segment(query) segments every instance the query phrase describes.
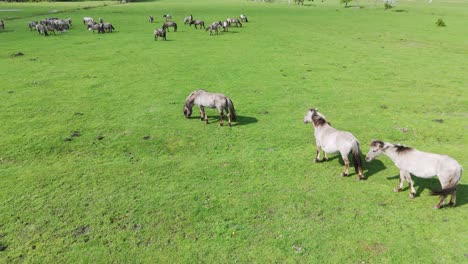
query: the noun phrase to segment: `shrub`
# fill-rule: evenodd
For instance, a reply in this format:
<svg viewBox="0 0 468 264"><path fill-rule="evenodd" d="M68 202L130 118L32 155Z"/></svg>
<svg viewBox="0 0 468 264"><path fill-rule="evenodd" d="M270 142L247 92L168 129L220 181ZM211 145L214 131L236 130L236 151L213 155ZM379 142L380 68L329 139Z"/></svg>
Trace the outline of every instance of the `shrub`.
<svg viewBox="0 0 468 264"><path fill-rule="evenodd" d="M440 27L445 27L446 25L442 18L440 18L436 21L436 25Z"/></svg>

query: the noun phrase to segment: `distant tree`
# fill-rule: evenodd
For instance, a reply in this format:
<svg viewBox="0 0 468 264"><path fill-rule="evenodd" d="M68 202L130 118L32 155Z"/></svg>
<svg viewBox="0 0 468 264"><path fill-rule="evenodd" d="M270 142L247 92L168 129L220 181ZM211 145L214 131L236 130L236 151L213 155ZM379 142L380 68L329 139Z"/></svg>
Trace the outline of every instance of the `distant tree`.
<svg viewBox="0 0 468 264"><path fill-rule="evenodd" d="M340 3L343 4L344 2L345 5L345 9L347 7L348 3L352 1L353 0L340 0Z"/></svg>

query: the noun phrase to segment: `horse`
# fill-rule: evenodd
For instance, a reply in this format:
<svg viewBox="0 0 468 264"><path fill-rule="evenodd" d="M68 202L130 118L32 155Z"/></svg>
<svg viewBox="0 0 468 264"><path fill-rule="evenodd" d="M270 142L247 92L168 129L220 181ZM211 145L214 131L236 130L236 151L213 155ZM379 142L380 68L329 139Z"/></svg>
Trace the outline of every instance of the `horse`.
<svg viewBox="0 0 468 264"><path fill-rule="evenodd" d="M105 33L104 29L103 24L88 24L88 30L93 31L94 34L96 29L97 30L99 34L100 33Z"/></svg>
<svg viewBox="0 0 468 264"><path fill-rule="evenodd" d="M38 22L36 21L31 21L28 23L28 28L29 26L31 32L33 30L36 29L36 25L38 25Z"/></svg>
<svg viewBox="0 0 468 264"><path fill-rule="evenodd" d="M115 29L111 23L104 23L102 24L103 30L104 31L105 31L109 33L112 33L113 29L114 31Z"/></svg>
<svg viewBox="0 0 468 264"><path fill-rule="evenodd" d="M191 117L193 105L197 105L200 109L200 119L201 121L205 120L205 123L208 124L208 117L205 112L204 107L212 108L216 108L220 115L220 126L222 126L224 121L224 117L223 110L227 113L228 123L229 127L231 127L231 121L236 121L236 115L233 103L231 99L227 97L223 94L217 93L209 93L204 90L200 89L190 93L186 99L183 112L186 118Z"/></svg>
<svg viewBox="0 0 468 264"><path fill-rule="evenodd" d="M35 26L38 33L40 34L44 34L44 36L48 36L48 34L47 30L44 25L40 24L38 24Z"/></svg>
<svg viewBox="0 0 468 264"><path fill-rule="evenodd" d="M228 26L229 28L230 24L228 21L223 21L222 23L223 31L227 31L226 32L228 31Z"/></svg>
<svg viewBox="0 0 468 264"><path fill-rule="evenodd" d="M199 25L201 29L202 27L205 28L204 21L200 20L191 20L189 24L190 27L193 24L194 25L196 29L198 29L197 26L198 25Z"/></svg>
<svg viewBox="0 0 468 264"><path fill-rule="evenodd" d="M172 16L169 14L164 14L162 17L166 19L167 22L169 20L167 19L172 19Z"/></svg>
<svg viewBox="0 0 468 264"><path fill-rule="evenodd" d="M174 29L174 32L178 31L177 30L177 24L175 22L169 21L167 22L165 22L162 27L162 29L166 31L166 29L168 33L169 32L168 28L171 27L175 28Z"/></svg>
<svg viewBox="0 0 468 264"><path fill-rule="evenodd" d="M154 17L153 16L149 16L148 19L149 19L149 23L154 23Z"/></svg>
<svg viewBox="0 0 468 264"><path fill-rule="evenodd" d="M67 25L72 26L72 19L70 18L68 18L64 20L69 24Z"/></svg>
<svg viewBox="0 0 468 264"><path fill-rule="evenodd" d="M324 159L327 160L327 153L331 154L339 152L345 164L344 172L340 176L349 176L348 171L350 163L348 157L349 153L352 153L354 166L355 170L358 175L357 181L358 180L364 179L362 167L362 162L360 156L361 151L358 140L349 132L337 130L325 119L325 117L314 108L310 108L304 118L304 124L312 123L314 130L314 134L316 141L316 155L314 162L324 161L320 159L320 150L324 151Z"/></svg>
<svg viewBox="0 0 468 264"><path fill-rule="evenodd" d="M100 24L104 23L103 20L103 18L101 17L99 17L99 22Z"/></svg>
<svg viewBox="0 0 468 264"><path fill-rule="evenodd" d="M243 14L242 13L239 17L242 22L248 22L248 18Z"/></svg>
<svg viewBox="0 0 468 264"><path fill-rule="evenodd" d="M242 27L242 24L239 19L235 18L227 18L226 21L227 21L231 24L235 24L237 28L238 27L240 27L238 26Z"/></svg>
<svg viewBox="0 0 468 264"><path fill-rule="evenodd" d="M163 29L155 29L154 32L154 36L155 42L159 36L160 37L164 40L166 40L166 31Z"/></svg>
<svg viewBox="0 0 468 264"><path fill-rule="evenodd" d="M94 22L94 19L90 17L84 17L83 19L83 23L84 25L88 25L90 21L91 22Z"/></svg>
<svg viewBox="0 0 468 264"><path fill-rule="evenodd" d="M408 183L410 188L410 198L415 198L416 192L411 178L411 174L417 177L426 179L438 176L442 189L439 191L432 191L432 195L441 195L440 201L433 207L438 209L443 207L445 200L450 193L451 195L449 205L454 206L456 202L456 189L462 175L462 167L456 160L448 156L420 151L416 149L398 144L394 144L377 140L373 140L370 145L370 149L365 159L368 162L383 154L389 157L394 163L400 171L399 185L394 190L394 192L401 192L405 179Z"/></svg>
<svg viewBox="0 0 468 264"><path fill-rule="evenodd" d="M0 20L0 29L3 30L5 29L5 25L3 20Z"/></svg>
<svg viewBox="0 0 468 264"><path fill-rule="evenodd" d="M184 24L186 25L191 23L192 20L193 22L193 16L191 15L184 18Z"/></svg>
<svg viewBox="0 0 468 264"><path fill-rule="evenodd" d="M211 36L212 35L215 33L218 34L219 32L219 27L222 27L221 24L213 23L215 24L211 24L207 29L206 27L206 31L209 31Z"/></svg>

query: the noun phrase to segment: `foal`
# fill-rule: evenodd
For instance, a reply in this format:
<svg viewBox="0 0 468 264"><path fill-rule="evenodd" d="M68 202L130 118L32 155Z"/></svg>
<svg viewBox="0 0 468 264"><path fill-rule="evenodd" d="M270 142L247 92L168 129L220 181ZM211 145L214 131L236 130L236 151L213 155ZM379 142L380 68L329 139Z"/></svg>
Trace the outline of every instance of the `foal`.
<svg viewBox="0 0 468 264"><path fill-rule="evenodd" d="M401 192L405 180L409 183L410 191L410 198L414 198L416 193L412 182L411 175L422 178L431 178L437 175L442 186L442 190L432 192L433 195L440 195L442 199L433 207L438 209L444 207L444 202L448 195L451 194L449 205L454 206L456 202L456 188L462 174L462 167L458 162L449 156L424 152L408 147L389 143L378 140L371 141L370 149L366 157L366 161L369 162L383 153L390 158L400 170L400 178L398 187L394 189L394 192Z"/></svg>
<svg viewBox="0 0 468 264"><path fill-rule="evenodd" d="M348 157L349 153L352 153L355 170L358 175L358 180L364 179L362 168L362 164L360 156L360 148L358 140L349 132L341 131L332 127L330 123L326 121L325 117L315 109L311 107L304 118L304 124L312 123L314 127L314 134L316 141L316 155L314 162L322 161L320 158L320 150L324 151L324 159L327 160L327 153L331 154L339 152L345 164L344 172L340 174L343 176L348 176L349 165L350 163Z"/></svg>

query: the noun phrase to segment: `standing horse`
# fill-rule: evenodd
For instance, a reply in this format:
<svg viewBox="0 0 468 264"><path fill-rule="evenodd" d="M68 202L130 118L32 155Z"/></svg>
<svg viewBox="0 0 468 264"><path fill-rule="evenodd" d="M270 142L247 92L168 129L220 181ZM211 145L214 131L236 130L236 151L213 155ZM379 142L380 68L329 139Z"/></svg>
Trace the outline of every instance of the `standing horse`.
<svg viewBox="0 0 468 264"><path fill-rule="evenodd" d="M237 25L236 26L236 27L240 27L238 26L242 27L242 24L239 19L235 18L227 18L226 21L228 21L230 25L233 24Z"/></svg>
<svg viewBox="0 0 468 264"><path fill-rule="evenodd" d="M190 23L193 19L193 16L191 15L184 18L184 23L185 25L190 24Z"/></svg>
<svg viewBox="0 0 468 264"><path fill-rule="evenodd" d="M149 19L149 23L153 23L154 21L154 16L149 16L148 19Z"/></svg>
<svg viewBox="0 0 468 264"><path fill-rule="evenodd" d="M223 94L217 93L210 93L203 90L197 90L191 93L190 93L185 102L184 109L183 111L186 118L191 117L193 105L197 105L200 109L200 119L201 121L205 120L206 124L208 124L208 117L205 112L204 107L212 108L216 108L220 115L220 126L222 126L224 121L224 117L223 110L227 113L228 120L228 124L231 128L231 121L236 121L236 115L233 103L231 99L227 97Z"/></svg>
<svg viewBox="0 0 468 264"><path fill-rule="evenodd" d="M170 14L165 14L164 13L163 17L163 19L164 17L167 22L168 20L173 18L172 17Z"/></svg>
<svg viewBox="0 0 468 264"><path fill-rule="evenodd" d="M168 28L171 27L175 28L174 29L174 32L178 31L177 30L177 24L175 22L169 21L167 22L165 22L162 27L162 29L168 32L169 32Z"/></svg>
<svg viewBox="0 0 468 264"><path fill-rule="evenodd" d="M166 38L166 31L162 29L155 29L154 32L154 36L155 42L159 36L160 37L164 40L168 40Z"/></svg>
<svg viewBox="0 0 468 264"><path fill-rule="evenodd" d="M242 13L239 17L242 22L248 22L248 18L243 14Z"/></svg>
<svg viewBox="0 0 468 264"><path fill-rule="evenodd" d="M193 25L192 24L194 25L196 29L198 29L197 26L198 25L199 25L201 29L202 27L205 28L204 21L202 20L192 20L189 22L189 26Z"/></svg>
<svg viewBox="0 0 468 264"><path fill-rule="evenodd" d="M304 124L312 123L314 128L314 134L316 141L316 155L314 162L322 161L320 158L320 150L324 151L324 159L327 160L327 153L331 154L339 152L345 164L344 172L340 175L345 176L349 176L348 171L350 163L348 157L349 153L352 153L355 170L358 175L358 180L364 179L362 169L362 164L360 156L360 148L358 140L349 132L341 131L332 127L330 123L326 121L325 117L315 109L311 107L304 118Z"/></svg>
<svg viewBox="0 0 468 264"><path fill-rule="evenodd" d="M0 29L3 30L5 29L5 25L3 21L4 20L0 20Z"/></svg>
<svg viewBox="0 0 468 264"><path fill-rule="evenodd" d="M88 22L93 22L94 24L94 19L90 17L84 17L83 20L83 24L86 25L90 23Z"/></svg>
<svg viewBox="0 0 468 264"><path fill-rule="evenodd" d="M450 193L451 195L449 205L454 206L456 202L456 189L462 175L462 167L456 160L448 156L420 151L409 147L389 143L378 140L373 140L370 145L370 149L366 157L366 161L369 162L383 153L393 161L400 171L400 176L399 185L394 190L394 192L401 192L405 179L408 183L410 188L410 198L415 198L416 192L411 178L411 174L417 177L424 178L431 178L437 176L441 184L442 190L432 192L433 195L440 195L442 199L433 207L438 209L443 207L445 200Z"/></svg>

